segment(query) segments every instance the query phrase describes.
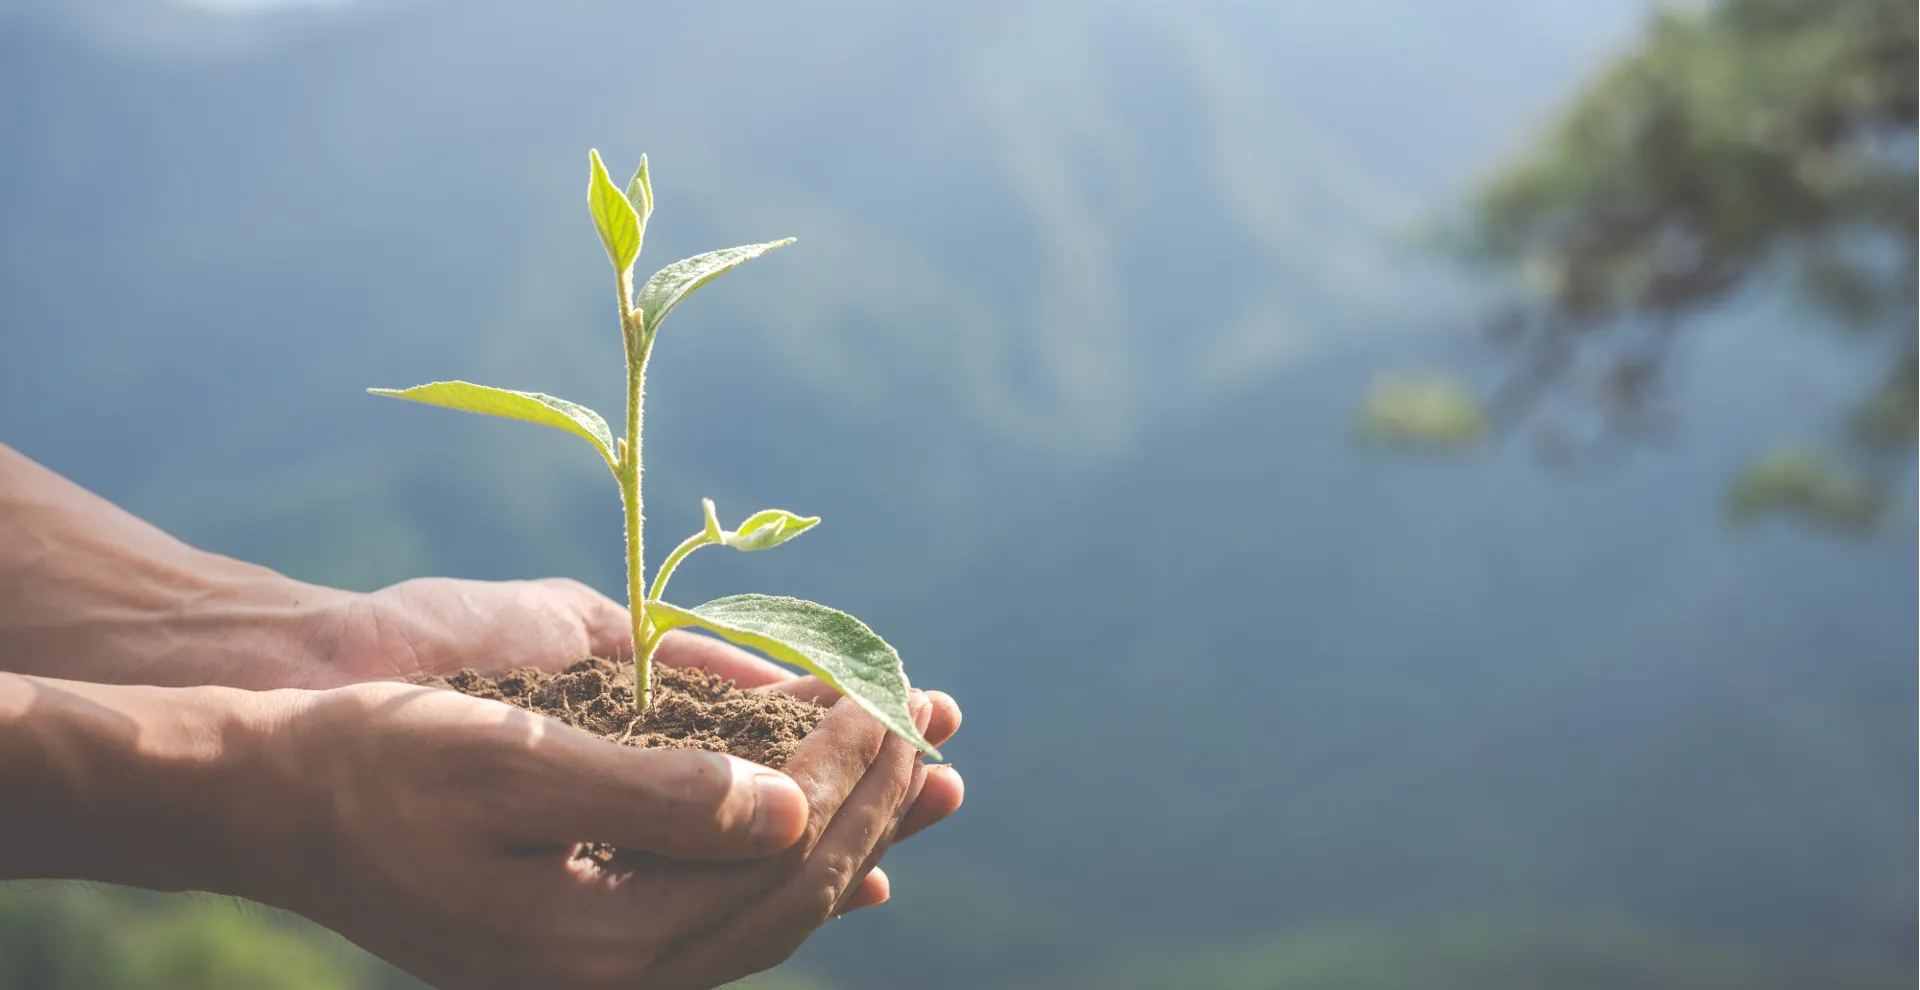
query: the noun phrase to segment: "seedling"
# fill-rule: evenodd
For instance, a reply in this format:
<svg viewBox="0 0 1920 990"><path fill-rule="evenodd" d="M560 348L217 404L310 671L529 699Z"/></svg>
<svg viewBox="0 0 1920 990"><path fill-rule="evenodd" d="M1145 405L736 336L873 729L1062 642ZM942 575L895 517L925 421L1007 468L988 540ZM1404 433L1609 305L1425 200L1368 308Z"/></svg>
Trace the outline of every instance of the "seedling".
<svg viewBox="0 0 1920 990"><path fill-rule="evenodd" d="M712 544L752 552L776 546L811 528L820 520L773 508L751 514L733 531L721 527L712 499L704 499L704 526L667 555L649 589L645 582L642 523L642 415L646 366L659 327L667 315L697 289L739 265L792 242L793 238L714 251L673 263L653 274L634 295L632 273L655 202L645 156L624 191L613 183L597 151L591 151L588 197L590 212L614 270L626 368L625 437L616 441L603 417L583 406L545 394L500 389L458 381L436 382L401 390L369 389L375 394L546 425L571 432L594 445L617 480L624 506L627 579L632 626L636 706L643 711L650 705L651 658L665 632L678 627L697 627L798 666L819 677L923 751L937 757L937 751L916 731L907 704L907 683L898 653L858 619L825 606L795 598L748 594L725 597L690 609L669 604L661 598L675 569L693 551Z"/></svg>

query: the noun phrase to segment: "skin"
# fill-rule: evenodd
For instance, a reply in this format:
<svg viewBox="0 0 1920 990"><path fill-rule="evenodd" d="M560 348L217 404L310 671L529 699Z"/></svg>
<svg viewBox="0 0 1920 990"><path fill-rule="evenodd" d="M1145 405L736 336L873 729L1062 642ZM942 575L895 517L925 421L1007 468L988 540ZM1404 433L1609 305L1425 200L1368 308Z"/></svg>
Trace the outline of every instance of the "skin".
<svg viewBox="0 0 1920 990"><path fill-rule="evenodd" d="M0 445L0 794L0 878L69 878L238 895L307 915L436 986L711 987L779 963L828 917L886 901L891 885L877 864L891 844L951 815L964 797L959 774L934 765L823 685L713 639L675 632L661 643L659 662L704 667L754 689L785 691L833 706L782 774L719 754L622 748L514 707L404 683L469 665L490 672L516 665L556 669L581 656L630 653L625 609L575 581L414 580L366 594L321 587L188 546ZM938 746L957 731L961 712L948 695L915 691L911 704L923 733ZM642 854L608 872L570 857L575 842L609 842Z"/></svg>

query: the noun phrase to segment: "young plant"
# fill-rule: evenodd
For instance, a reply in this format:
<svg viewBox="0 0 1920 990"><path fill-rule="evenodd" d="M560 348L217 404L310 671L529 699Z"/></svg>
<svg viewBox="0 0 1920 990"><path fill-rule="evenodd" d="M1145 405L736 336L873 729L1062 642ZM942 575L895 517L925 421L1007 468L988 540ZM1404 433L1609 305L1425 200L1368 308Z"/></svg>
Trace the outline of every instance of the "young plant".
<svg viewBox="0 0 1920 990"><path fill-rule="evenodd" d="M645 156L624 191L613 183L597 151L591 151L588 197L589 209L614 270L626 368L625 437L616 441L603 417L586 407L545 394L506 390L457 381L432 383L405 389L369 389L374 394L545 425L571 432L594 445L618 481L625 512L626 555L637 709L644 711L650 705L651 657L665 631L694 626L801 667L823 680L923 751L938 758L938 752L915 730L907 704L907 683L898 653L864 624L843 612L800 599L752 594L725 597L688 610L661 599L674 570L693 551L711 544L752 552L776 546L811 528L820 520L776 509L755 512L732 531L721 527L712 500L704 500L704 527L668 554L648 589L644 573L641 450L642 412L646 366L659 327L667 315L697 289L739 265L792 242L792 238L710 252L673 263L653 274L634 295L632 273L655 202Z"/></svg>

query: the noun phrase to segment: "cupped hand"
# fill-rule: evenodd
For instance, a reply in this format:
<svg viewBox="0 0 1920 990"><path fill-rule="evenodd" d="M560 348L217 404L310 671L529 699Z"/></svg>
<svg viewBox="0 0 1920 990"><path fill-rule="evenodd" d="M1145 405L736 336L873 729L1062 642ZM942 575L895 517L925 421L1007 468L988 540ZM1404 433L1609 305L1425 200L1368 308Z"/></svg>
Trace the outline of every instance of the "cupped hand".
<svg viewBox="0 0 1920 990"><path fill-rule="evenodd" d="M720 640L675 629L664 635L654 657L671 666L697 667L732 680L741 687L758 690L775 690L831 707L840 700L839 693L814 676L800 676L772 662ZM928 765L925 785L903 818L893 839L904 839L952 815L964 801L964 780L951 764ZM963 714L954 698L939 690L924 691L932 709L924 734L935 747L944 745L958 732ZM886 878L883 872L853 907L863 907L887 899Z"/></svg>
<svg viewBox="0 0 1920 990"><path fill-rule="evenodd" d="M580 582L562 578L498 582L426 577L340 601L326 634L332 638L322 666L309 680L315 686L333 686L373 680L413 680L432 675L449 675L467 666L493 675L518 666L557 670L584 656L631 656L629 613L624 607ZM665 665L699 667L732 680L743 688L781 691L825 705L836 704L839 694L814 677L800 675L723 641L683 631L667 632L654 654ZM954 814L964 801L964 780L949 764L930 766L897 824L888 830L887 843L908 837ZM928 691L931 713L923 734L936 746L945 745L957 731L963 718L955 700L941 691ZM840 909L848 911L884 902L890 895L890 879L877 868L877 855Z"/></svg>
<svg viewBox="0 0 1920 990"><path fill-rule="evenodd" d="M319 693L289 716L276 757L288 788L286 818L303 824L275 871L246 894L309 916L436 986L467 988L542 986L565 990L620 987L709 988L776 964L859 894L858 877L878 858L925 775L914 749L849 702L838 703L801 745L783 774L715 753L620 747L511 706L427 688L372 683ZM605 842L643 854L607 868L572 854L579 842ZM911 703L918 725L926 732L934 706L917 694Z"/></svg>

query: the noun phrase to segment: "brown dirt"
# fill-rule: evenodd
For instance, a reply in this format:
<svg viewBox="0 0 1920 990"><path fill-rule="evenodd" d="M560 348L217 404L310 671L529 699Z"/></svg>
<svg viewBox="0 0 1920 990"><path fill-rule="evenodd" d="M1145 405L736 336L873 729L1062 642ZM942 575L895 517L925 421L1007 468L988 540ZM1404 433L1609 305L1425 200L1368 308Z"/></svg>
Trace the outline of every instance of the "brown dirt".
<svg viewBox="0 0 1920 990"><path fill-rule="evenodd" d="M494 678L467 669L449 678L433 678L425 683L539 712L614 742L646 748L697 748L728 753L775 769L784 765L805 736L825 716L825 708L776 692L749 692L736 688L733 682L697 668L654 666L652 702L646 713L635 715L632 668L596 658L581 659L556 675L533 669L516 669Z"/></svg>

